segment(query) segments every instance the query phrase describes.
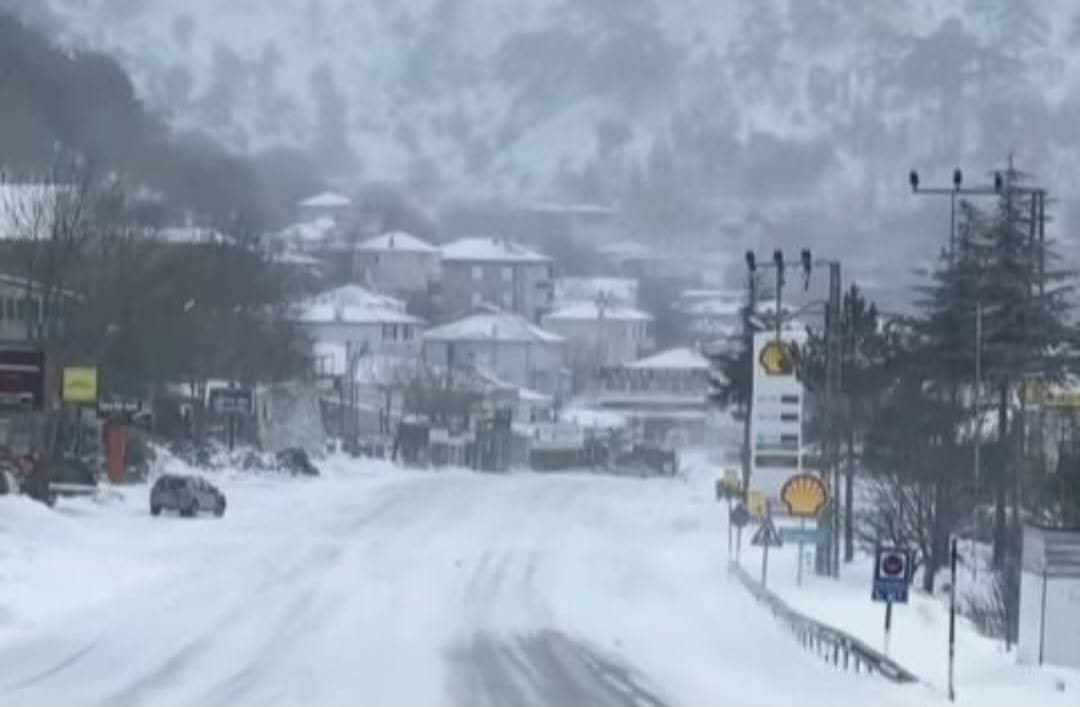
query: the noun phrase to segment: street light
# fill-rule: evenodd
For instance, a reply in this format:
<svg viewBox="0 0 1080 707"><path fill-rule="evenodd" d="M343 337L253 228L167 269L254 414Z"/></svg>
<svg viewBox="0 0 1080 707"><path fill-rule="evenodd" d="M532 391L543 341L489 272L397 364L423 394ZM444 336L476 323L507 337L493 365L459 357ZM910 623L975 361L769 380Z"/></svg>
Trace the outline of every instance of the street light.
<svg viewBox="0 0 1080 707"><path fill-rule="evenodd" d="M963 187L963 172L957 166L952 173L952 185L948 187L936 187L928 188L921 186L920 174L915 170L909 171L909 184L914 195L948 196L950 200L950 207L949 248L948 253L950 263L955 256L956 226L956 196L993 195L999 195L1004 187L1003 175L997 170L994 174L994 182L992 187Z"/></svg>

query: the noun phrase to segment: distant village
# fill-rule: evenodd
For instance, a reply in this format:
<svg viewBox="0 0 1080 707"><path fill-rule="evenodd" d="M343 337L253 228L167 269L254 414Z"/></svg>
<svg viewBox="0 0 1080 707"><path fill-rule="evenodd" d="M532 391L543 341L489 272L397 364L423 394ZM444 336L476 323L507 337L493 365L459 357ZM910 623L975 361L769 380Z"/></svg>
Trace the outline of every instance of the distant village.
<svg viewBox="0 0 1080 707"><path fill-rule="evenodd" d="M673 474L677 448L719 445L723 414L707 402L709 364L701 347L735 340L744 293L723 288L723 266L619 238L608 213L596 207L546 205L533 209L569 231L568 237L586 240L603 261L601 273L582 272L581 264L562 262L538 246L507 237L473 236L436 244L399 228L388 228L361 203L336 192L322 192L297 202L293 224L261 237L259 249L296 296L284 315L304 333L308 364L291 396L252 380L251 404L234 432L230 417L228 432L265 449L293 445L319 448L334 444L351 453L395 458L414 465L453 465L482 469L607 467ZM35 282L11 275L0 278L0 339L9 343L35 339L27 321L47 319L51 307ZM235 388L237 381L209 380L203 389L186 391L180 417L190 420L193 408L206 408L209 420L197 436L225 441L225 416L211 402L214 387ZM155 239L176 248L228 242L235 236L190 224L160 228ZM663 282L663 301L648 306L641 293Z"/></svg>
<svg viewBox="0 0 1080 707"><path fill-rule="evenodd" d="M310 338L316 374L322 383L329 431L380 454L398 433L403 455L428 462L502 468L519 465L556 466L603 462L614 464L616 451L656 450L649 458L673 449L717 443L716 411L706 403L708 362L700 347L737 333L744 294L719 288L685 287L673 304L684 318L688 339L659 347L653 336L655 313L645 310L637 295L643 278L666 278L689 285L698 284L692 267L638 243L611 241L600 246L610 276L564 276L565 264L538 249L508 238L468 237L437 245L402 230L363 235L363 216L347 196L326 191L298 203L296 223L274 235L275 258L291 267L294 275L326 286L292 310ZM420 369L458 375L454 387L476 403L434 405L416 420L408 412L425 408L406 399ZM488 442L473 455L468 450L486 430ZM605 447L601 461L587 451L598 445Z"/></svg>

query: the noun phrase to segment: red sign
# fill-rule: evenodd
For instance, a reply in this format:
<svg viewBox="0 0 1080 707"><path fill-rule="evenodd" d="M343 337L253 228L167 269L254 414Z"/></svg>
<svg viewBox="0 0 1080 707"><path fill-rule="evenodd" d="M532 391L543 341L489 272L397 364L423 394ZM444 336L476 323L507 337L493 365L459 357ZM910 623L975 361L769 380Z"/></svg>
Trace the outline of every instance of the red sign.
<svg viewBox="0 0 1080 707"><path fill-rule="evenodd" d="M25 347L0 347L0 407L13 407L40 410L44 407L45 354L43 350Z"/></svg>

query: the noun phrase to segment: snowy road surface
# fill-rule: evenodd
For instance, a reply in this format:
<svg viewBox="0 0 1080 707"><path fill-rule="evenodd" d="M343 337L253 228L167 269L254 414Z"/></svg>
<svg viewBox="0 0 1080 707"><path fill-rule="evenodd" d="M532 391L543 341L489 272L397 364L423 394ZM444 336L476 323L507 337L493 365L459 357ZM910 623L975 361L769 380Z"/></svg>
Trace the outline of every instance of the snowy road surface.
<svg viewBox="0 0 1080 707"><path fill-rule="evenodd" d="M69 502L56 513L20 501L0 498L0 704L595 704L599 705L912 703L939 699L921 687L898 688L879 679L836 672L802 652L726 573L725 525L705 483L584 476L420 474L360 469L314 481L235 479L224 483L231 509L224 519L151 518L145 509L145 489L134 489L113 503Z"/></svg>

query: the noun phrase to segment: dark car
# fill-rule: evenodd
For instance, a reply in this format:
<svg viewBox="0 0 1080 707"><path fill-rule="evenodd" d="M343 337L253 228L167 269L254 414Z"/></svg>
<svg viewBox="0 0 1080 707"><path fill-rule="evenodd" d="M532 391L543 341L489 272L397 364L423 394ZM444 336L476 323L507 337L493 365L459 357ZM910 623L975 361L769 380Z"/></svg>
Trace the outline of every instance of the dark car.
<svg viewBox="0 0 1080 707"><path fill-rule="evenodd" d="M277 459L278 463L282 469L294 475L319 476L319 470L311 461L309 456L305 450L298 447L283 450L277 454Z"/></svg>
<svg viewBox="0 0 1080 707"><path fill-rule="evenodd" d="M98 483L92 468L85 460L75 457L63 457L53 461L51 467L50 489L56 496L70 496L91 495L96 492Z"/></svg>
<svg viewBox="0 0 1080 707"><path fill-rule="evenodd" d="M220 516L224 514L226 507L225 495L212 484L201 477L188 475L166 475L159 478L150 489L150 511L152 515L158 515L164 510L177 511L181 516L192 517L203 511L208 511Z"/></svg>

